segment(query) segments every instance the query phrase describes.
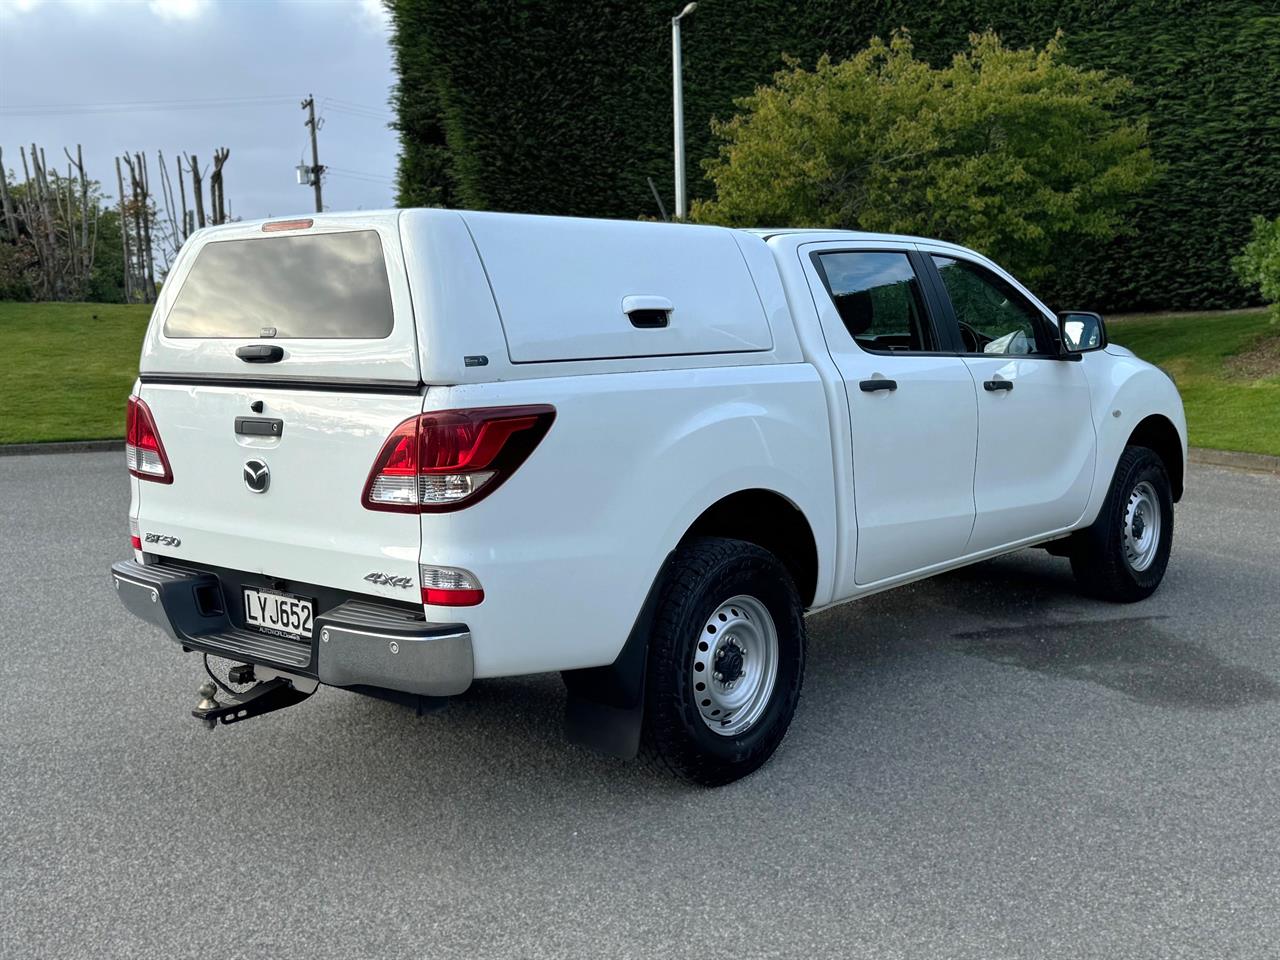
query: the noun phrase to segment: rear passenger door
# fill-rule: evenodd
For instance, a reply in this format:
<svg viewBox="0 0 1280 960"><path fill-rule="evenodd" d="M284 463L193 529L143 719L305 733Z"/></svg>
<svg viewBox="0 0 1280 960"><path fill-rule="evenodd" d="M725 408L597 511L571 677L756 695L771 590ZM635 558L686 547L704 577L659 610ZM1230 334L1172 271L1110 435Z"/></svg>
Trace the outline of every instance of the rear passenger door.
<svg viewBox="0 0 1280 960"><path fill-rule="evenodd" d="M956 252L929 252L929 266L950 327L975 382L979 419L974 495L977 519L966 552L977 552L1010 544L1069 526L1081 517L1091 491L1096 449L1089 388L1083 363L1057 359L1055 321L1006 275Z"/></svg>
<svg viewBox="0 0 1280 960"><path fill-rule="evenodd" d="M867 248L847 243L818 243L799 248L829 351L844 381L851 423L857 540L854 582L868 585L962 556L974 522L973 482L977 421L973 382L963 360L940 339L936 318L936 292L922 280L930 266L911 245L886 243Z"/></svg>

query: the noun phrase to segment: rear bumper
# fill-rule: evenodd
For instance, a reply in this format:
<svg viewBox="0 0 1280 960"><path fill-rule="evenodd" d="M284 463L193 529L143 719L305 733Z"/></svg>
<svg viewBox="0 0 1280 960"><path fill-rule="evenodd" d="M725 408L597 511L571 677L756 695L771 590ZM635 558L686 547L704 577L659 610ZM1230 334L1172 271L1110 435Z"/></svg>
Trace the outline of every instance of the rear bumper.
<svg viewBox="0 0 1280 960"><path fill-rule="evenodd" d="M312 678L326 684L344 687L370 687L428 696L448 696L462 693L470 686L474 673L471 637L466 625L429 623L405 609L351 598L317 613L311 642L273 637L240 625L228 614L223 581L211 571L175 565L144 565L132 560L114 563L111 570L114 586L124 606L134 615L163 629L169 637L187 649L198 650L246 663L253 663Z"/></svg>

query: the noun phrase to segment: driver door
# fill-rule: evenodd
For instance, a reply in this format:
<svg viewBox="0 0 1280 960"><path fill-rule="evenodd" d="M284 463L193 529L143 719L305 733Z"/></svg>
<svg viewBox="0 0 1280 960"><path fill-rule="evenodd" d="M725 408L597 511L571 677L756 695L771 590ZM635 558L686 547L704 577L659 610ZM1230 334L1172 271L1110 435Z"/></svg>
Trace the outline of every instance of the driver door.
<svg viewBox="0 0 1280 960"><path fill-rule="evenodd" d="M977 460L973 488L976 518L966 552L971 553L1012 544L1069 527L1082 516L1092 489L1096 451L1090 392L1084 363L1059 360L1051 317L1019 289L1010 277L950 250L929 252L929 263L948 318L960 336L964 361L974 380L978 407Z"/></svg>

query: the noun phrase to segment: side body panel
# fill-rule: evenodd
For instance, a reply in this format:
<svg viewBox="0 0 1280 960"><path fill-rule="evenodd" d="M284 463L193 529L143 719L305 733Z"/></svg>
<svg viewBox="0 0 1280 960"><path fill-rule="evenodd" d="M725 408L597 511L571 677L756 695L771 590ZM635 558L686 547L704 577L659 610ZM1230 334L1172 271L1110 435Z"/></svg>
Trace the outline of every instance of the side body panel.
<svg viewBox="0 0 1280 960"><path fill-rule="evenodd" d="M1187 429L1182 400L1173 381L1160 369L1139 359L1123 348L1108 348L1085 355L1081 365L1089 379L1092 411L1098 440L1098 452L1091 495L1077 526L1089 526L1098 515L1106 498L1116 466L1129 438L1140 423L1150 415L1161 415L1172 423L1181 439L1182 460L1185 466L1187 455Z"/></svg>
<svg viewBox="0 0 1280 960"><path fill-rule="evenodd" d="M477 575L485 590L485 601L464 611L472 636L477 677L605 665L616 658L663 560L706 507L739 490L774 490L804 512L820 542L819 598L831 596L831 535L835 528L831 482L833 470L823 387L814 369L804 363L771 365L537 379L431 390L427 396L428 409L523 403L551 403L558 413L549 433L512 480L485 500L460 512L422 516L422 562L465 568ZM426 607L429 620L455 619L458 609Z"/></svg>

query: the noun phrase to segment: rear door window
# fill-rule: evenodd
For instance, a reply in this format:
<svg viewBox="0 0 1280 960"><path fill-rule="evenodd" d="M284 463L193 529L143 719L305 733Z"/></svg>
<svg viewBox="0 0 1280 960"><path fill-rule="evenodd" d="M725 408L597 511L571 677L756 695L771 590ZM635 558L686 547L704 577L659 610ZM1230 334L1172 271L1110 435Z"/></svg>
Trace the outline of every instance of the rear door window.
<svg viewBox="0 0 1280 960"><path fill-rule="evenodd" d="M926 313L920 284L907 252L858 251L822 253L816 255L818 271L849 334L862 349L874 352L925 352L938 350Z"/></svg>
<svg viewBox="0 0 1280 960"><path fill-rule="evenodd" d="M271 237L209 242L200 250L166 318L164 333L167 338L244 338L383 339L392 333L394 315L383 249L377 231L363 230L280 237Z"/></svg>

